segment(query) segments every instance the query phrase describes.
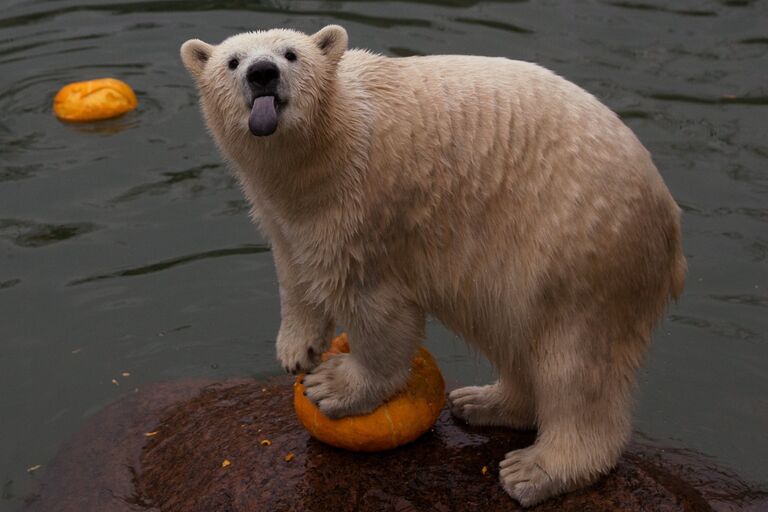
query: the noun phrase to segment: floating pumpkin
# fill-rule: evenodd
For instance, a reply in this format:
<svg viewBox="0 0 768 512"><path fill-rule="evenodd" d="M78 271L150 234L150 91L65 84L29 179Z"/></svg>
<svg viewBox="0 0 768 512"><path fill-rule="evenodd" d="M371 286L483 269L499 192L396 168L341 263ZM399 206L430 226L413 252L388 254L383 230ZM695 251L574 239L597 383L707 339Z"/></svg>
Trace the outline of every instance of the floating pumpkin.
<svg viewBox="0 0 768 512"><path fill-rule="evenodd" d="M109 78L103 78L94 80L72 83L65 86L55 95L53 109L56 116L64 121L89 121L105 119L119 116L136 108L138 103L135 93L128 84L120 80Z"/></svg>
<svg viewBox="0 0 768 512"><path fill-rule="evenodd" d="M369 414L335 419L327 418L304 394L303 375L299 375L294 384L294 406L299 420L313 437L330 445L355 451L378 451L387 450L413 441L433 426L439 415L445 400L445 383L434 358L421 346L412 361L411 372L407 387ZM323 361L337 354L349 352L348 336L343 334L333 340L330 350L323 355Z"/></svg>

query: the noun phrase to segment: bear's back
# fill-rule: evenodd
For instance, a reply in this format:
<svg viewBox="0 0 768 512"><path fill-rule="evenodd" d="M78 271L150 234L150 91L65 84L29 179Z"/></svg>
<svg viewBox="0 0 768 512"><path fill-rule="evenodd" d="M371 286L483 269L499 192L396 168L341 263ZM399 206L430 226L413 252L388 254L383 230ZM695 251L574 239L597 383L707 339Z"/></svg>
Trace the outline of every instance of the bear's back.
<svg viewBox="0 0 768 512"><path fill-rule="evenodd" d="M592 95L580 87L545 68L533 63L505 58L464 55L440 55L391 58L360 50L351 50L346 53L339 66L339 75L345 83L356 89L365 91L386 112L397 114L397 107L403 105L409 110L418 103L419 111L432 104L448 113L460 110L475 111L485 118L512 110L518 116L524 116L527 123L535 122L539 117L558 116L562 122L577 117L599 117L613 125L617 119L616 115Z"/></svg>
<svg viewBox="0 0 768 512"><path fill-rule="evenodd" d="M595 247L621 246L621 234L639 218L651 218L678 231L679 211L645 148L618 116L583 89L537 64L498 58L450 55L400 58L388 58L361 51L347 52L339 69L339 79L355 99L352 106L364 109L369 129L366 136L367 173L377 189L366 203L379 216L407 198L408 204L402 231L429 229L431 239L445 238L441 246L450 246L449 239L483 238L485 249L517 239L517 253L529 253L542 260L542 268L568 267L568 260L587 260ZM559 247L576 247L566 258ZM494 219L490 223L464 222L468 219ZM639 238L653 236L644 232Z"/></svg>
<svg viewBox="0 0 768 512"><path fill-rule="evenodd" d="M572 82L537 64L504 58L460 55L444 55L391 58L360 50L351 50L346 53L340 64L338 77L367 107L377 134L404 131L404 135L418 137L417 127L431 136L459 138L473 146L473 151L482 153L501 142L515 145L519 150L533 143L538 146L550 144L600 148L604 154L613 153L650 163L649 155L634 135L614 113L591 94Z"/></svg>
<svg viewBox="0 0 768 512"><path fill-rule="evenodd" d="M578 174L580 180L590 181L586 176L599 177L602 186L625 187L629 181L661 182L648 153L633 133L616 114L579 86L536 64L497 57L446 55L391 58L360 50L352 50L345 53L338 71L340 80L355 99L351 103L365 111L371 139L385 151L398 147L404 156L418 154L423 161L453 161L454 169L472 173L482 166L492 174L511 170L540 172L543 165L554 165L566 174Z"/></svg>

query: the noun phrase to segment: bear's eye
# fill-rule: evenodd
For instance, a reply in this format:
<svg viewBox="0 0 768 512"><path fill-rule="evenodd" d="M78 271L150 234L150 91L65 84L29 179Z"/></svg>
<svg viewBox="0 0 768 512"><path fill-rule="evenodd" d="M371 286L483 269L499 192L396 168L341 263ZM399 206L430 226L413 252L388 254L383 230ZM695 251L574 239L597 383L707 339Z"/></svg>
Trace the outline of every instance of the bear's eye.
<svg viewBox="0 0 768 512"><path fill-rule="evenodd" d="M233 70L237 68L239 64L239 60L237 58L233 58L228 61L228 66L230 70Z"/></svg>
<svg viewBox="0 0 768 512"><path fill-rule="evenodd" d="M292 62L296 60L298 58L297 57L295 53L291 51L287 51L284 56L287 60Z"/></svg>

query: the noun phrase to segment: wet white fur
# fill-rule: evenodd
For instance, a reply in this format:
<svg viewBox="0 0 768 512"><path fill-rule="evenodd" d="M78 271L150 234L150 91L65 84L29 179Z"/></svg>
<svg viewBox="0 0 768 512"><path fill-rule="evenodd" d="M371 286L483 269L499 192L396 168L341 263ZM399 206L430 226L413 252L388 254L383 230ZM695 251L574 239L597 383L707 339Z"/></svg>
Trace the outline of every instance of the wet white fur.
<svg viewBox="0 0 768 512"><path fill-rule="evenodd" d="M222 153L236 170L257 222L271 241L280 284L282 322L277 342L278 359L290 370L315 368L305 381L309 396L330 417L368 412L405 384L411 356L424 335L425 315L435 316L486 355L499 372L499 381L491 386L458 389L450 394L454 414L472 424L539 428L535 445L508 453L501 463L501 484L525 506L589 483L614 465L630 434L630 395L653 329L669 297L681 293L686 266L680 245L679 211L643 146L617 116L581 88L537 65L500 58L453 56L390 58L347 48L347 33L332 25L311 36L285 29L236 34L216 47L193 39L182 46L182 59L197 83L205 120ZM243 74L249 62L272 59L281 70L280 95L288 101L274 136L256 138L247 131L248 97ZM316 366L336 322L350 331L352 352ZM226 65L233 55L241 61L234 73ZM295 63L283 58L287 48L298 54Z"/></svg>

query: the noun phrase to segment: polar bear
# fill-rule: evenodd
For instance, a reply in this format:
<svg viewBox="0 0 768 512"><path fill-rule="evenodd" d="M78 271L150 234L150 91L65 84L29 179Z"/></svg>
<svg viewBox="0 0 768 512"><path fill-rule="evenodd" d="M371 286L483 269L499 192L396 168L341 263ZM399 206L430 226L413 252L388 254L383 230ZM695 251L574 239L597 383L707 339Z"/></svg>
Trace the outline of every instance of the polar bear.
<svg viewBox="0 0 768 512"><path fill-rule="evenodd" d="M539 430L535 445L505 454L499 471L502 487L525 507L589 483L613 467L630 435L631 392L653 330L670 297L680 296L687 267L680 243L680 212L643 145L613 112L584 90L536 64L505 59L458 55L390 58L367 51L347 49L348 35L341 26L328 26L313 35L282 29L242 33L214 46L195 39L181 46L182 61L196 82L205 120L222 154L234 168L252 207L252 217L271 242L279 283L282 321L276 341L278 359L289 372L304 371L307 394L327 416L338 417L369 412L406 384L411 357L425 336L425 316L433 315L483 353L498 370L498 381L489 386L459 388L449 395L453 415L471 424ZM320 358L337 323L348 328L352 352L321 363Z"/></svg>

